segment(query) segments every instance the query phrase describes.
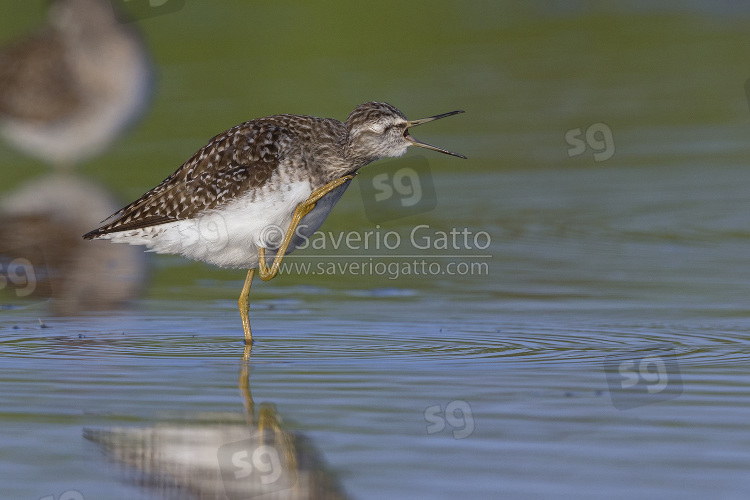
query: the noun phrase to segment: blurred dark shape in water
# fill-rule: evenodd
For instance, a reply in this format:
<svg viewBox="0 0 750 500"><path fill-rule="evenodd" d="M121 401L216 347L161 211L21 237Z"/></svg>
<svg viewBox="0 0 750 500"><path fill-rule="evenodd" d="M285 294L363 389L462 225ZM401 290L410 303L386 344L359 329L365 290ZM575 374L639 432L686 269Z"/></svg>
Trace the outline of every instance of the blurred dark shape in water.
<svg viewBox="0 0 750 500"><path fill-rule="evenodd" d="M120 205L107 191L92 182L69 174L52 174L32 181L0 199L0 284L0 296L23 304L29 301L50 298L53 312L62 315L73 315L92 310L105 310L122 306L124 302L136 298L142 290L147 271L146 256L138 247L86 241L80 238L92 225L98 223L102 213L113 213Z"/></svg>

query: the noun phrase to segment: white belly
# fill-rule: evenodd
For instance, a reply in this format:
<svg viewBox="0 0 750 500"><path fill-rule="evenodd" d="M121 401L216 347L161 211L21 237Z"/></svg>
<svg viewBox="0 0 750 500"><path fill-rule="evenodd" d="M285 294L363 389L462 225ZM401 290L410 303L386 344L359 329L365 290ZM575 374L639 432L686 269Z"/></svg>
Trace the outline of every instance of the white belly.
<svg viewBox="0 0 750 500"><path fill-rule="evenodd" d="M278 246L289 227L294 211L298 204L308 199L312 191L310 184L305 181L291 184L286 191L261 192L254 201L247 195L232 202L221 209L207 212L197 217L142 229L113 233L101 237L115 242L147 246L151 251L167 254L177 254L223 267L251 269L258 266L258 250L260 246L267 248L266 257L271 258L277 253L272 249ZM287 254L300 245L318 229L348 186L348 181L320 200L309 214L304 217L288 249Z"/></svg>

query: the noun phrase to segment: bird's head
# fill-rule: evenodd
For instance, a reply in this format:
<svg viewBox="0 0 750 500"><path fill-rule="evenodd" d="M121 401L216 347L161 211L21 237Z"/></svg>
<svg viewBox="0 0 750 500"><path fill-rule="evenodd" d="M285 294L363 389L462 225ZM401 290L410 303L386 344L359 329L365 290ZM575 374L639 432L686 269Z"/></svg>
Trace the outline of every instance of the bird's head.
<svg viewBox="0 0 750 500"><path fill-rule="evenodd" d="M409 128L462 112L464 111L454 111L418 120L408 120L401 111L388 103L369 102L356 107L346 120L346 126L348 133L348 146L352 156L365 159L367 163L385 157L397 157L403 155L409 146L416 146L463 158L464 156L420 141L412 137L409 133Z"/></svg>

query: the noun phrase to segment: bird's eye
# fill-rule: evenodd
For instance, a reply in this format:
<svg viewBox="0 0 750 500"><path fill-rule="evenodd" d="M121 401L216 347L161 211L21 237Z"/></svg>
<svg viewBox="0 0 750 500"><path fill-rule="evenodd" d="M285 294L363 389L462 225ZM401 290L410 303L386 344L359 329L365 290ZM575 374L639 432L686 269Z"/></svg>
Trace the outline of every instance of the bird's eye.
<svg viewBox="0 0 750 500"><path fill-rule="evenodd" d="M382 134L388 127L382 123L374 123L369 127L371 131L378 134Z"/></svg>

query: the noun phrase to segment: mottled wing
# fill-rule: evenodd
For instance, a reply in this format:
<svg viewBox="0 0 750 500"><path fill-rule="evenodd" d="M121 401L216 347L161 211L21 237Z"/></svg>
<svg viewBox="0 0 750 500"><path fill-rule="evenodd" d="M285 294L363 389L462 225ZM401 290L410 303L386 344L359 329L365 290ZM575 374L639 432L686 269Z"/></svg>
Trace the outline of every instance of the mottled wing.
<svg viewBox="0 0 750 500"><path fill-rule="evenodd" d="M67 64L63 43L59 36L51 31L43 31L32 37L24 39L11 45L0 52L0 114L28 121L48 122L64 118L73 112L81 103L73 73Z"/></svg>
<svg viewBox="0 0 750 500"><path fill-rule="evenodd" d="M116 220L83 236L88 239L114 232L136 229L191 218L204 211L219 207L246 192L263 186L278 167L283 158L291 154L294 142L288 129L275 124L259 121L250 121L237 126L215 137L165 180L140 198L109 217Z"/></svg>

